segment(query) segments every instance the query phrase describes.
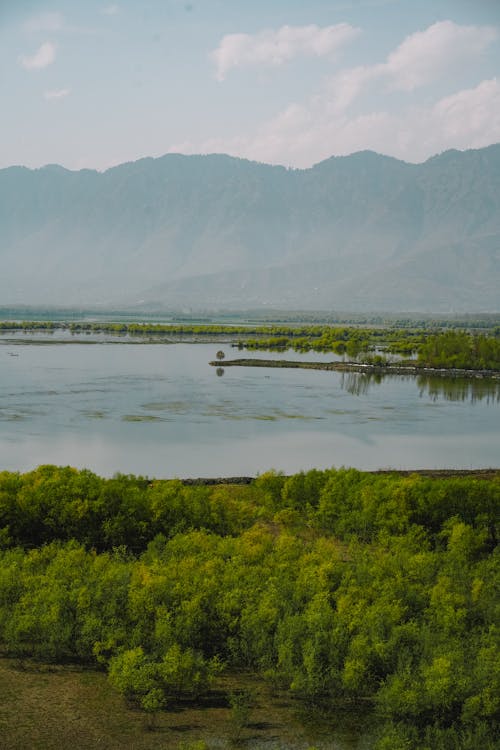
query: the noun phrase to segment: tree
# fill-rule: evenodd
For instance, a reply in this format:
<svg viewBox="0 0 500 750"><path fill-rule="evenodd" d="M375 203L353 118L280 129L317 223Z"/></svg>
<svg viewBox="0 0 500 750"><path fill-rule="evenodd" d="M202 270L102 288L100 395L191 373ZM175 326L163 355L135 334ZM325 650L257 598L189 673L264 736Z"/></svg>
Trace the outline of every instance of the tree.
<svg viewBox="0 0 500 750"><path fill-rule="evenodd" d="M208 690L214 678L222 670L222 663L216 658L205 660L202 654L191 649L182 650L176 642L168 650L160 661L144 651L141 646L124 651L110 659L109 675L110 683L129 699L134 700L146 711L155 712L165 706L169 700L178 700L184 697L197 698Z"/></svg>
<svg viewBox="0 0 500 750"><path fill-rule="evenodd" d="M231 711L232 739L236 742L240 740L242 731L248 724L252 710L255 704L255 697L252 691L248 689L243 689L236 692L230 690L228 698Z"/></svg>

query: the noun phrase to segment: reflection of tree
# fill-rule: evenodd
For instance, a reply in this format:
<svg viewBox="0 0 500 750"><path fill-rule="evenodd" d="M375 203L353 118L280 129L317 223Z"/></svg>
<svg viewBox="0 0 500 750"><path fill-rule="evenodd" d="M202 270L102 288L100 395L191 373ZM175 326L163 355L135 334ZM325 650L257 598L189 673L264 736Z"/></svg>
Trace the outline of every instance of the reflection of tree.
<svg viewBox="0 0 500 750"><path fill-rule="evenodd" d="M217 367L216 369L216 373L219 377L223 376L225 371L224 368L220 367Z"/></svg>
<svg viewBox="0 0 500 750"><path fill-rule="evenodd" d="M352 395L367 395L371 384L380 384L384 376L379 373L369 373L343 372L341 379L341 387Z"/></svg>
<svg viewBox="0 0 500 750"><path fill-rule="evenodd" d="M417 384L420 391L420 395L427 393L432 400L436 401L440 398L450 401L468 401L473 402L485 400L488 403L500 402L500 381L495 379L461 378L433 377L420 374L417 378Z"/></svg>
<svg viewBox="0 0 500 750"><path fill-rule="evenodd" d="M448 401L468 401L472 403L484 400L488 403L500 402L500 380L489 378L463 378L426 375L411 376L391 375L385 375L381 373L369 373L343 372L341 379L341 387L352 395L359 396L367 395L371 386L380 384L384 380L388 378L394 380L415 380L421 396L428 395L433 402L442 399Z"/></svg>

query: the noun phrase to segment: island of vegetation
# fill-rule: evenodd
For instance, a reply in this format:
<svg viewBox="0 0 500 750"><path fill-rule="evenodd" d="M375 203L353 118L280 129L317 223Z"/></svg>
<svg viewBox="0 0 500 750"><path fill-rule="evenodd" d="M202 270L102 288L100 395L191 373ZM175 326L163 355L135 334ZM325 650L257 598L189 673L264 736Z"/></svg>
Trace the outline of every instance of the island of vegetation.
<svg viewBox="0 0 500 750"><path fill-rule="evenodd" d="M500 379L500 339L490 336L474 335L461 331L447 331L428 336L420 335L421 343L416 346L414 342L400 340L384 344L386 354L372 353L374 348L369 337L363 337L363 332L350 335L346 343L342 338L327 339L324 334L319 340L309 337L293 341L289 338L280 338L239 342L238 348L275 350L282 351L292 348L298 351L333 351L344 354L350 352L357 360L325 362L298 360L242 358L224 361L224 367L236 366L255 367L294 368L382 374L421 375L428 374L446 376ZM386 353L395 354L412 353L416 350L418 354L417 359L405 359L391 360ZM220 367L222 362L212 360L209 365Z"/></svg>
<svg viewBox="0 0 500 750"><path fill-rule="evenodd" d="M6 664L72 664L74 669L106 670L111 692L117 691L150 718L177 717L194 704L205 707L195 727L196 748L210 748L213 738L205 722L214 705L227 711L240 743L248 736L249 714L257 700L247 684L266 684L269 694L288 695L310 712L317 709L333 720L349 709L363 732L368 722L376 750L495 750L500 706L498 567L499 470L440 477L413 473L366 473L351 469L314 470L287 477L272 471L238 484L158 480L120 475L105 480L86 470L42 466L27 474L0 472L0 642L3 655L0 682L9 678ZM2 734L8 739L18 718L2 712ZM253 724L250 737L263 728ZM220 692L230 678L231 690Z"/></svg>
<svg viewBox="0 0 500 750"><path fill-rule="evenodd" d="M350 358L348 362L334 363L300 363L302 367L317 369L357 369L363 371L385 368L395 373L404 368L405 374L416 374L423 369L460 371L461 376L475 370L476 375L484 371L500 375L500 326L494 325L485 333L470 330L442 327L435 323L417 327L407 325L376 327L317 325L247 325L138 323L39 321L0 321L0 333L16 332L53 334L60 330L75 334L111 334L119 341L124 339L144 343L169 343L173 341L226 341L241 349L285 352L292 349L298 352L330 352ZM297 363L262 360L260 366L299 366ZM255 360L226 360L223 366L250 364L257 366Z"/></svg>
<svg viewBox="0 0 500 750"><path fill-rule="evenodd" d="M330 362L292 362L284 360L230 360L224 362L224 366L243 365L285 367L304 367L310 369L333 369L347 371L384 371L407 374L418 374L423 371L455 371L460 375L500 374L500 337L495 330L495 335L474 335L465 331L447 331L431 334L419 331L402 333L348 329L347 335L342 331L331 329L318 338L313 335L296 339L285 337L263 340L255 339L240 343L238 348L285 351L292 348L299 352L316 351L353 355L357 361ZM392 360L390 355L411 355L417 352L417 358Z"/></svg>

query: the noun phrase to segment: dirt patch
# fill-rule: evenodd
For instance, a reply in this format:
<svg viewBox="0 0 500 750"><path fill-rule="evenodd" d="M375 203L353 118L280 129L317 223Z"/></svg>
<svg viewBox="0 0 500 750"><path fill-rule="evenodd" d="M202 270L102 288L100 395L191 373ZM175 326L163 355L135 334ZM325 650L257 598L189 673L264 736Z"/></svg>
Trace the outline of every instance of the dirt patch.
<svg viewBox="0 0 500 750"><path fill-rule="evenodd" d="M104 750L180 750L203 738L210 750L227 750L236 746L252 750L306 750L313 745L320 750L367 750L371 747L369 736L362 737L359 730L361 716L352 714L332 717L316 714L289 696L275 692L266 684L250 675L221 677L210 695L198 702L185 702L158 713L152 720L144 713L126 704L123 698L111 688L104 673L70 666L46 666L31 661L0 658L0 746L2 750L82 750L98 748ZM250 689L255 699L248 722L240 732L235 746L235 729L227 697L231 690Z"/></svg>

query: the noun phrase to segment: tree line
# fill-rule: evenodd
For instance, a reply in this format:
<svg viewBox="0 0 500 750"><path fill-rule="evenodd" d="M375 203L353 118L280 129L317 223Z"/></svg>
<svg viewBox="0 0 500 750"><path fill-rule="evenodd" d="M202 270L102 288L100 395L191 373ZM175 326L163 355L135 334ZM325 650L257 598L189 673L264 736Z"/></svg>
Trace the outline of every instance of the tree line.
<svg viewBox="0 0 500 750"><path fill-rule="evenodd" d="M463 331L447 331L427 338L419 347L418 356L419 362L431 367L442 368L492 369L500 370L500 336L472 335Z"/></svg>
<svg viewBox="0 0 500 750"><path fill-rule="evenodd" d="M333 352L361 362L387 364L391 362L391 356L395 355L423 367L500 370L500 327L492 328L489 333L479 334L457 329L436 331L436 326L408 328L388 327L383 328L351 326L313 325L267 325L261 326L206 324L201 325L106 322L0 321L0 331L15 330L53 333L58 329L68 330L72 333L105 333L135 337L202 337L227 336L232 338L240 349L284 351L290 349L300 352L316 351L323 352Z"/></svg>

